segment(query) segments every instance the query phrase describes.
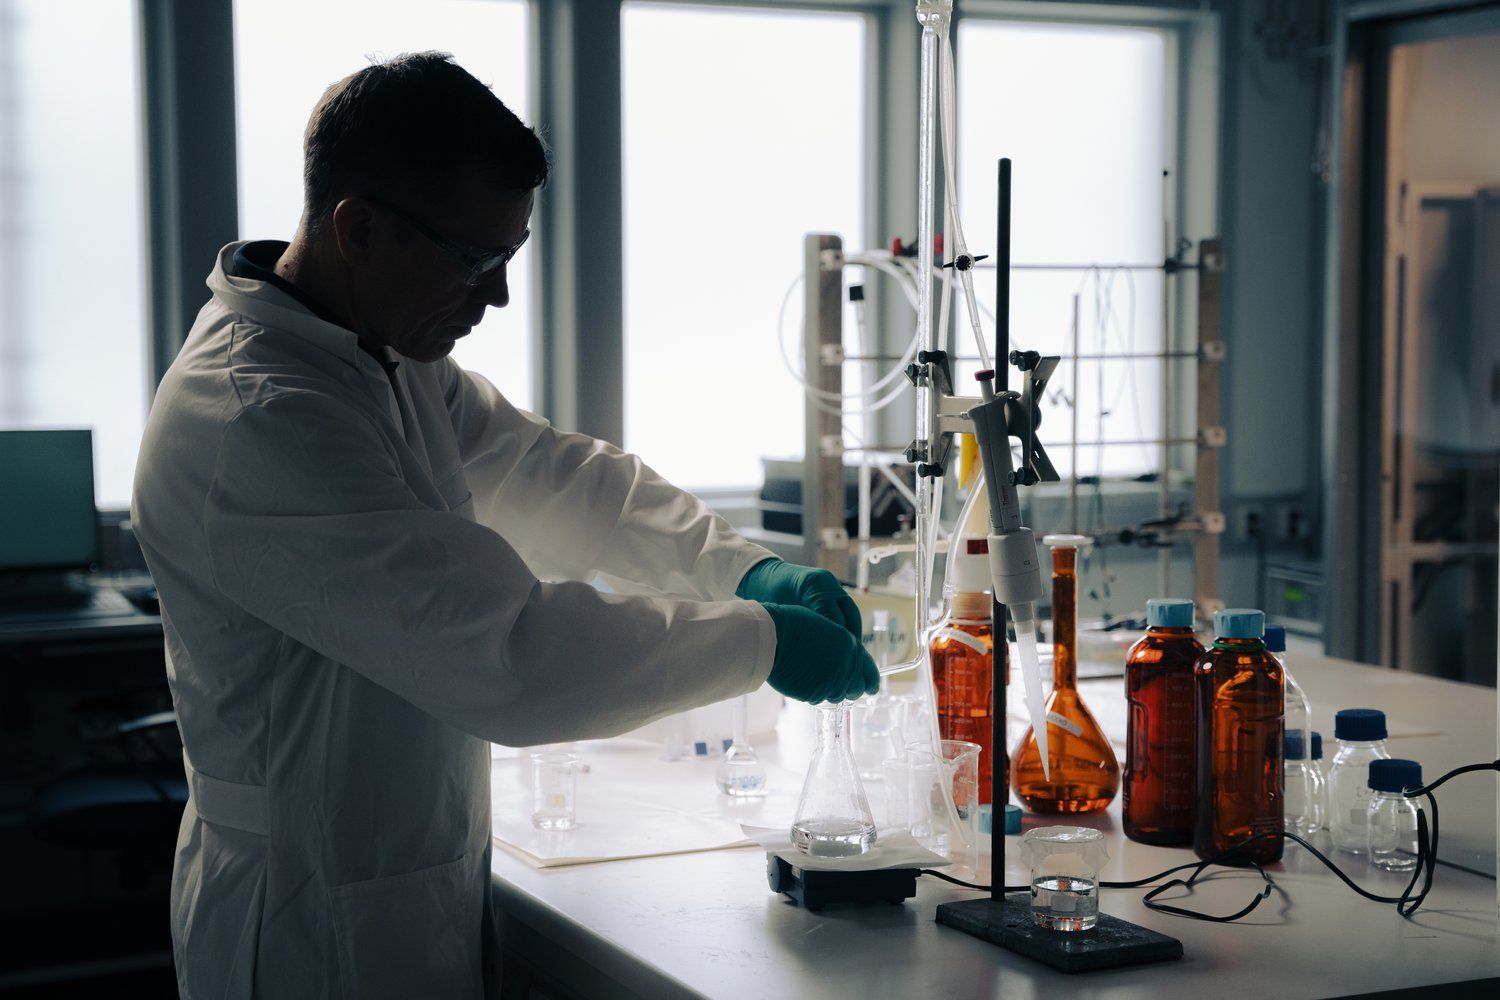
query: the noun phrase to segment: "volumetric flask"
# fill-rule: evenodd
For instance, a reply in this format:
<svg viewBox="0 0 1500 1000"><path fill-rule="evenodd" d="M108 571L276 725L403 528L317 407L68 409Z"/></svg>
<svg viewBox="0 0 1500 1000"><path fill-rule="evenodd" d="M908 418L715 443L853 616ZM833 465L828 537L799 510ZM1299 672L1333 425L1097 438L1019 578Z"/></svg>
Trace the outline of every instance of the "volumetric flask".
<svg viewBox="0 0 1500 1000"><path fill-rule="evenodd" d="M1072 932L1092 929L1098 921L1098 872L1108 858L1101 831L1081 827L1051 826L1031 829L1022 837L1022 858L1031 870L1031 897L1033 921L1037 926L1052 930Z"/></svg>
<svg viewBox="0 0 1500 1000"><path fill-rule="evenodd" d="M915 839L924 847L949 859L953 876L961 878L976 876L978 872L978 764L981 747L978 743L956 740L941 740L941 753L933 753L930 744L912 744L908 749L910 792L908 800L910 829Z"/></svg>
<svg viewBox="0 0 1500 1000"><path fill-rule="evenodd" d="M818 741L805 781L790 834L792 843L801 851L816 857L843 857L863 854L875 845L876 828L848 741L850 715L849 704L818 705Z"/></svg>
<svg viewBox="0 0 1500 1000"><path fill-rule="evenodd" d="M575 805L576 779L579 761L575 754L556 751L544 751L531 754L533 766L533 825L541 830L560 831L573 829L576 824Z"/></svg>

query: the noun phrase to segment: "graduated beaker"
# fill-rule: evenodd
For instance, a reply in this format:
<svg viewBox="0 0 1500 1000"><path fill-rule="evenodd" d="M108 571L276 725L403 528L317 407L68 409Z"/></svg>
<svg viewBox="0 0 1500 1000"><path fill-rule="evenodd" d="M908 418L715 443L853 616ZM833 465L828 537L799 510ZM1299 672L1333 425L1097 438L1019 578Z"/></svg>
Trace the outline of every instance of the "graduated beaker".
<svg viewBox="0 0 1500 1000"><path fill-rule="evenodd" d="M1025 833L1022 839L1022 858L1031 870L1031 901L1033 921L1038 927L1067 932L1089 930L1097 924L1099 871L1108 858L1102 832L1084 827L1051 826L1035 828Z"/></svg>
<svg viewBox="0 0 1500 1000"><path fill-rule="evenodd" d="M907 749L909 785L908 816L912 836L923 846L948 858L951 863L950 873L959 878L969 878L978 874L978 763L981 746L975 742L942 739L940 752L934 753L929 743L910 744Z"/></svg>

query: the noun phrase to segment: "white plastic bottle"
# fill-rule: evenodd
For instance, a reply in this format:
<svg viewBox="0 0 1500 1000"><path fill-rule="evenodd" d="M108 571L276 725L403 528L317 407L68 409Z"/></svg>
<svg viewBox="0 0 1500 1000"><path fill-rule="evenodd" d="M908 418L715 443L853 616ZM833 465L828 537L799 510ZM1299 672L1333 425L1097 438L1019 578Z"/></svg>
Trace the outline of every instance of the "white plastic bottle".
<svg viewBox="0 0 1500 1000"><path fill-rule="evenodd" d="M1372 794L1367 809L1367 843L1371 864L1388 871L1409 871L1417 866L1417 819L1419 808L1414 800L1406 798L1403 789L1420 786L1422 782L1420 763L1403 759L1381 759L1371 762L1369 770L1369 784Z"/></svg>
<svg viewBox="0 0 1500 1000"><path fill-rule="evenodd" d="M1360 856L1367 853L1367 811L1371 793L1368 784L1370 762L1379 759L1391 759L1386 744L1388 734L1384 712L1373 709L1358 708L1340 710L1335 717L1335 736L1338 746L1329 769L1330 826L1334 848Z"/></svg>

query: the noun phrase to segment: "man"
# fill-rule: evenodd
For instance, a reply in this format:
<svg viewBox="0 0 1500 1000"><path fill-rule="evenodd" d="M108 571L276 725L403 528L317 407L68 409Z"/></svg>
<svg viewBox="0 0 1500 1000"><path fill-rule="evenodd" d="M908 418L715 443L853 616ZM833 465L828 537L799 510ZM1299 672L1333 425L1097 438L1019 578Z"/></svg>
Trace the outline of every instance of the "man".
<svg viewBox="0 0 1500 1000"><path fill-rule="evenodd" d="M207 281L212 294L156 395L135 482L134 522L161 595L168 661L192 793L181 825L172 892L172 932L183 997L476 997L489 973L489 740L515 745L614 735L658 716L747 692L764 683L808 702L853 697L878 687L876 668L858 642L859 612L829 573L783 564L629 455L515 409L484 379L461 370L446 356L490 308L508 303L505 266L526 240L533 195L548 170L541 143L490 91L441 54L424 53L365 68L328 89L305 133L305 209L293 242L230 244ZM600 575L613 593L589 586Z"/></svg>

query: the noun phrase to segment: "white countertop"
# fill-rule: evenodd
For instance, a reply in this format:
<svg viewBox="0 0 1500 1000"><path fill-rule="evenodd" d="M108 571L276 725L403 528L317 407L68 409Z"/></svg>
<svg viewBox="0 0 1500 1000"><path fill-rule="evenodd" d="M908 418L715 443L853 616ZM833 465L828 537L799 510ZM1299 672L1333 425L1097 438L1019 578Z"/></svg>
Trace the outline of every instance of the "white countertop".
<svg viewBox="0 0 1500 1000"><path fill-rule="evenodd" d="M1270 869L1280 890L1243 921L1225 926L1154 913L1141 904L1142 890L1104 890L1100 909L1183 940L1182 961L1068 976L934 922L936 905L976 894L924 877L916 897L902 906L832 907L815 915L768 891L763 852L743 849L538 870L499 850L494 853L495 892L502 912L501 936L514 964L530 964L566 991L605 996L750 998L1027 997L1046 992L1117 997L1323 997L1500 976L1500 929L1494 880L1439 866L1432 894L1413 921L1354 895L1300 848L1291 844L1283 863ZM1393 755L1420 759L1426 776L1495 756L1495 691L1294 653L1290 667L1314 703L1314 724L1331 737L1333 711L1340 707L1382 707L1391 719ZM1440 790L1442 858L1494 870L1496 777L1478 774L1459 778ZM1106 812L1080 821L1108 831L1111 860L1102 875L1113 880L1137 877L1192 859L1191 851L1136 845L1120 833L1118 799ZM1254 873L1228 872L1202 885L1186 905L1220 913L1239 909L1259 888ZM794 769L806 756L811 713L795 705L783 717L781 741L757 748ZM1398 895L1406 877L1374 871L1360 858L1335 857L1359 883L1383 894ZM1119 680L1085 682L1080 688L1091 705L1123 694ZM1025 882L1013 838L1008 838L1008 882ZM684 781L711 781L711 765L684 763Z"/></svg>

